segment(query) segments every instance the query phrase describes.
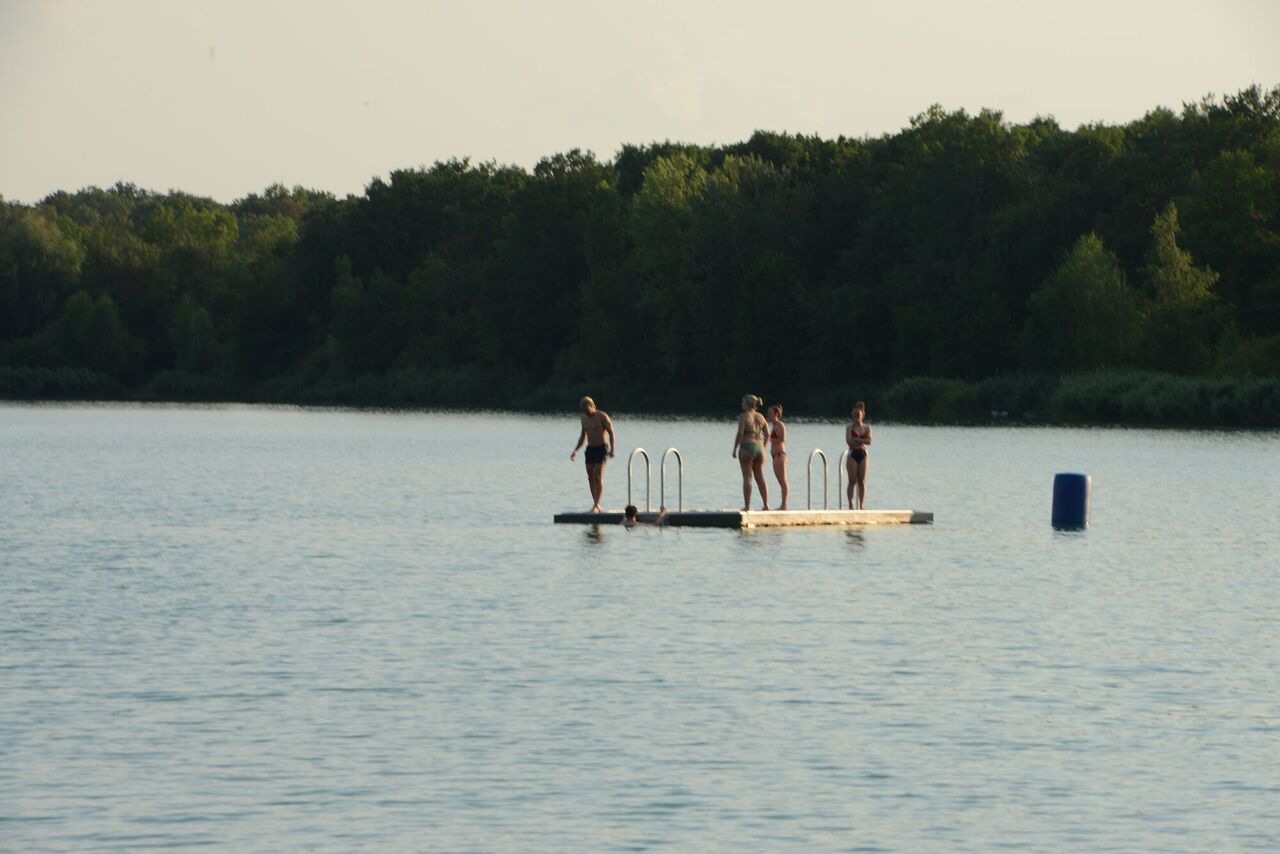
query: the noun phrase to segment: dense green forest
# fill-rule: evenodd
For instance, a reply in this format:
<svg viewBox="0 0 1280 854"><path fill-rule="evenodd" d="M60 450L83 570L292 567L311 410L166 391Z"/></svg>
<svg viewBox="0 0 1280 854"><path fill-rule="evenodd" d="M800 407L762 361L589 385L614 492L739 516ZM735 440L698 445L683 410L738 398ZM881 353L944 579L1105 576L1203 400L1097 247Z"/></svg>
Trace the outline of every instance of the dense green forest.
<svg viewBox="0 0 1280 854"><path fill-rule="evenodd" d="M855 397L868 399L873 417L974 418L996 410L1069 420L1280 425L1280 85L1153 111L1133 123L1064 129L1048 117L1017 126L991 110L972 115L932 107L895 135L834 139L761 132L738 144L714 147L667 143L624 146L610 163L576 150L547 157L532 169L456 160L391 173L354 197L276 185L227 205L179 192L152 193L128 184L55 193L34 205L0 202L0 397L166 399L551 408L569 406L590 392L608 408L731 412L745 390L783 401L798 414L843 415Z"/></svg>

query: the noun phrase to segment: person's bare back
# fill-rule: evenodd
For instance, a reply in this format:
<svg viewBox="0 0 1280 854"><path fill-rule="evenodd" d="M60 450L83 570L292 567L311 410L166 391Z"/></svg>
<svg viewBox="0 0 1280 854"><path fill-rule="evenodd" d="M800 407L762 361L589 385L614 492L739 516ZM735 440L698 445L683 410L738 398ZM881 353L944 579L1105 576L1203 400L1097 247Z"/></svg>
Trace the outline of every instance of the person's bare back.
<svg viewBox="0 0 1280 854"><path fill-rule="evenodd" d="M764 416L757 411L743 412L738 421L740 443L753 442L759 443L767 440L768 432L768 423Z"/></svg>

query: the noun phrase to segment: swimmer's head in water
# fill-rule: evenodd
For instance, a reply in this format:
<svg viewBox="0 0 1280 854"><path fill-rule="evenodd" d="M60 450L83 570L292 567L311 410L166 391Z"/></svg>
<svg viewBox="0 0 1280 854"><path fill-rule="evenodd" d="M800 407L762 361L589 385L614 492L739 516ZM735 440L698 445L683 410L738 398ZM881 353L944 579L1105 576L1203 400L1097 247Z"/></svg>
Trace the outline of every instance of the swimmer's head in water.
<svg viewBox="0 0 1280 854"><path fill-rule="evenodd" d="M741 401L741 409L745 412L751 411L763 404L762 399L753 394L746 394Z"/></svg>
<svg viewBox="0 0 1280 854"><path fill-rule="evenodd" d="M581 397L579 404L579 409L584 414L590 414L596 409L596 405L592 398L588 396Z"/></svg>
<svg viewBox="0 0 1280 854"><path fill-rule="evenodd" d="M627 505L624 510L624 515L627 520L636 521L638 514L638 508L634 505Z"/></svg>

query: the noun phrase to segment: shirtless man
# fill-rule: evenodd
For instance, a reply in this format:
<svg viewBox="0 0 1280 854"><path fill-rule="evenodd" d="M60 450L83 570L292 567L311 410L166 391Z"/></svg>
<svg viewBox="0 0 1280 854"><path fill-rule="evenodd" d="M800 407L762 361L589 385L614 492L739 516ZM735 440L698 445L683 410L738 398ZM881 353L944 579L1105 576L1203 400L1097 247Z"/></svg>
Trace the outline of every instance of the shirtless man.
<svg viewBox="0 0 1280 854"><path fill-rule="evenodd" d="M600 502L603 490L603 471L607 459L616 456L616 437L612 422L607 413L597 409L593 400L589 397L583 397L579 405L581 416L581 432L574 450L569 457L571 461L576 459L576 454L585 441L587 445L584 457L589 486L593 500L593 505L590 512L596 513L601 512ZM609 440L606 445L605 438L606 433Z"/></svg>

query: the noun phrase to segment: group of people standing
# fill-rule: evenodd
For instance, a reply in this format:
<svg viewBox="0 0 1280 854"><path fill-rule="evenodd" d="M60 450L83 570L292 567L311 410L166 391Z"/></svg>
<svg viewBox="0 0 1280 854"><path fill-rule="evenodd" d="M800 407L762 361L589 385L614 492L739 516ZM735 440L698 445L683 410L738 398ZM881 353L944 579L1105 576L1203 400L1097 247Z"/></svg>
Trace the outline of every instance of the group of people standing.
<svg viewBox="0 0 1280 854"><path fill-rule="evenodd" d="M769 509L768 486L763 472L766 449L771 459L773 471L781 490L780 510L787 510L790 490L787 475L786 424L782 421L783 407L781 403L773 404L761 415L762 399L752 393L742 397L731 455L738 460L743 478L743 510L750 510L753 479L758 489L764 511ZM601 512L600 502L603 491L603 470L607 460L616 456L616 435L612 421L589 397L583 397L579 402L581 431L569 460L575 460L578 451L586 444L584 456L593 505L590 512ZM871 427L865 423L866 409L864 401L857 401L851 413L851 423L845 427L848 481L846 500L849 509L865 509L868 448L872 441Z"/></svg>
<svg viewBox="0 0 1280 854"><path fill-rule="evenodd" d="M786 425L782 420L783 408L781 403L773 403L761 415L762 399L752 393L743 397L731 456L738 458L743 480L743 510L750 510L753 479L759 490L763 510L769 510L768 487L764 473L764 451L768 448L774 474L781 490L781 505L776 509L787 510L790 490L787 474ZM866 410L864 401L857 401L851 413L852 422L845 428L845 440L848 447L846 462L849 483L846 498L849 509L861 509L865 508L868 449L872 441L871 427L865 423Z"/></svg>

